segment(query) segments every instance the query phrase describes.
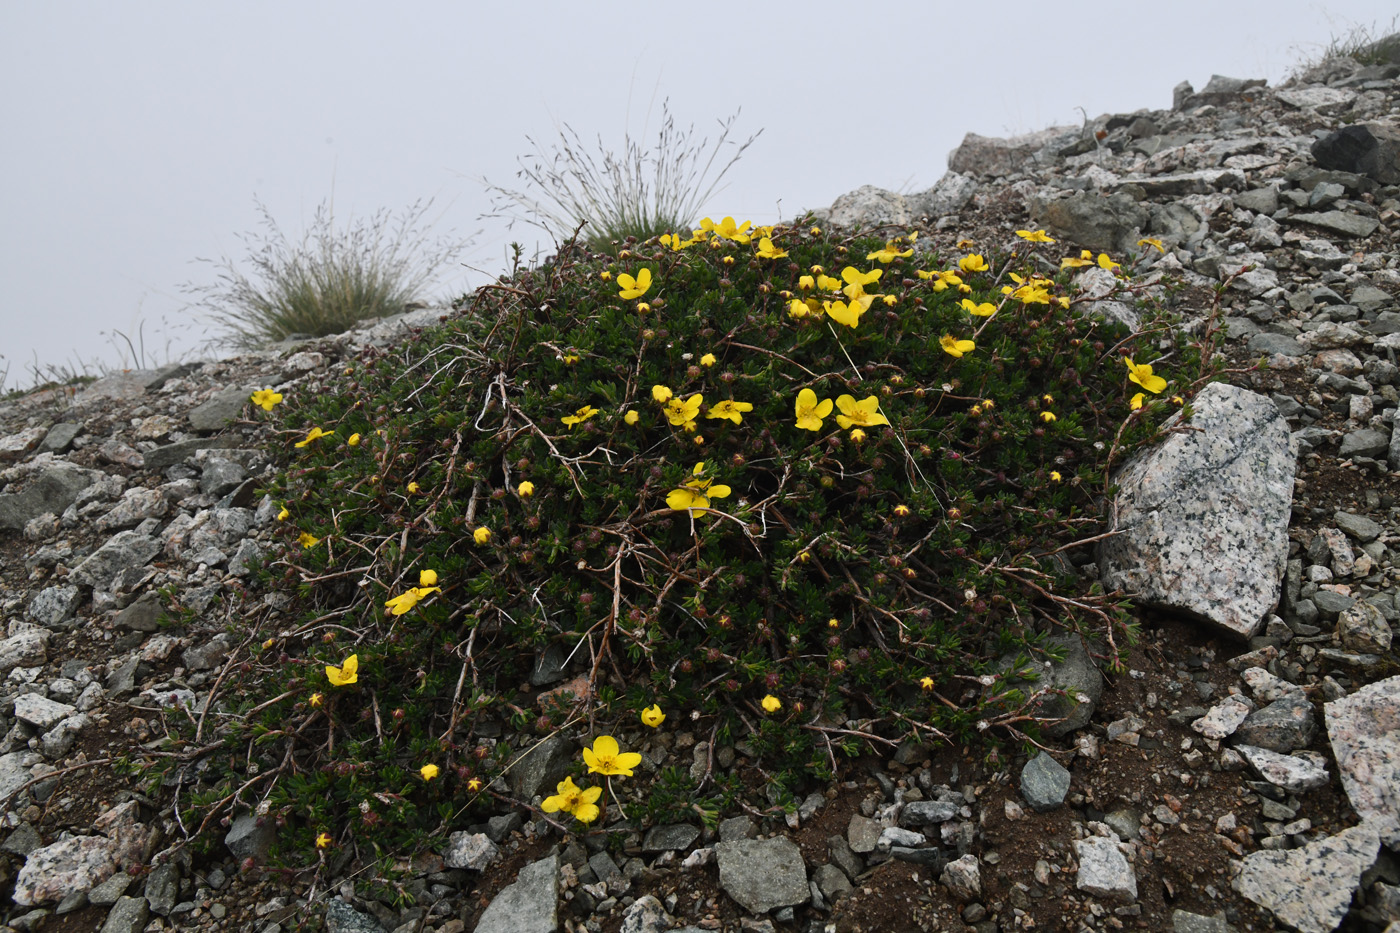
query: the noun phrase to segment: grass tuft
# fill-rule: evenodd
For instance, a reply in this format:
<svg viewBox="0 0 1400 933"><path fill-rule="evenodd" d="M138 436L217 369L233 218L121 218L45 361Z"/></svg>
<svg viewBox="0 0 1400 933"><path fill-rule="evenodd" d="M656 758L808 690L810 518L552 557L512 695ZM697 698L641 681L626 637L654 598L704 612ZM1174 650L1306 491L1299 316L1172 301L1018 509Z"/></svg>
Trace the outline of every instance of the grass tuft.
<svg viewBox="0 0 1400 933"><path fill-rule="evenodd" d="M248 248L242 264L230 258L196 260L213 266L217 274L212 284L185 286L186 292L198 296L197 307L224 332L221 342L242 349L253 349L297 335L324 336L343 332L362 321L400 313L436 281L440 272L471 244L467 241L431 237L431 226L425 219L431 200L417 202L396 218L386 209L338 228L331 204L321 204L300 241L290 240L263 204L256 204L263 230L239 236Z"/></svg>
<svg viewBox="0 0 1400 933"><path fill-rule="evenodd" d="M720 164L739 112L720 122L720 133L711 145L708 136L697 141L694 126L681 130L663 101L663 120L655 146L649 149L627 134L620 154L605 147L599 136L600 157L592 154L574 129L564 123L557 142L547 148L527 136L535 152L518 160L523 188L508 188L484 182L493 196L491 217L521 220L543 229L557 244L570 240L579 229L590 250L613 253L630 238L640 240L691 227L703 205L718 191L722 179L763 130L734 146L733 154Z"/></svg>

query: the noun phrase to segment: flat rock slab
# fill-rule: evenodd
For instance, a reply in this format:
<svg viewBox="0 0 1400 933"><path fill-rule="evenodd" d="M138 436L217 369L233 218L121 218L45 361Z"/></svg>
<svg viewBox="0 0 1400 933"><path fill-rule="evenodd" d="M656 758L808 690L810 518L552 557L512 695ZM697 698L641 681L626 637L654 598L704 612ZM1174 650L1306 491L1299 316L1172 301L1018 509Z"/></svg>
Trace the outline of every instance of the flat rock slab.
<svg viewBox="0 0 1400 933"><path fill-rule="evenodd" d="M18 493L0 495L0 530L21 531L29 521L49 512L60 514L101 474L71 465L63 464L47 469Z"/></svg>
<svg viewBox="0 0 1400 933"><path fill-rule="evenodd" d="M1324 767L1310 759L1293 755L1283 754L1250 745L1240 745L1235 748L1265 780L1291 793L1299 793L1326 785L1329 776Z"/></svg>
<svg viewBox="0 0 1400 933"><path fill-rule="evenodd" d="M559 860L556 854L528 865L519 874L516 881L502 890L485 909L476 928L476 933L554 933L558 927Z"/></svg>
<svg viewBox="0 0 1400 933"><path fill-rule="evenodd" d="M1141 604L1182 612L1212 623L1242 638L1252 637L1279 599L1287 554L1287 534L1298 448L1282 415L1269 397L1225 384L1210 384L1197 395L1189 431L1175 434L1131 462L1116 478L1120 489L1114 503L1118 534L1101 543L1098 562L1106 588L1124 588ZM1164 424L1165 429L1181 424L1177 415Z"/></svg>
<svg viewBox="0 0 1400 933"><path fill-rule="evenodd" d="M1129 902L1136 900L1138 895L1136 878L1132 868L1114 840L1103 837L1092 837L1074 842L1079 862L1076 884L1077 888L1095 896L1113 900Z"/></svg>
<svg viewBox="0 0 1400 933"><path fill-rule="evenodd" d="M1021 772L1020 787L1023 797L1037 812L1046 812L1057 808L1062 805L1071 783L1071 773L1049 755L1042 752L1029 760Z"/></svg>
<svg viewBox="0 0 1400 933"><path fill-rule="evenodd" d="M730 897L751 913L760 915L772 910L806 902L811 896L804 862L798 846L784 836L765 840L745 840L718 843L715 848L719 867L720 885Z"/></svg>
<svg viewBox="0 0 1400 933"><path fill-rule="evenodd" d="M1349 696L1326 703L1324 711L1329 740L1338 765L1342 785L1358 816L1376 821L1383 841L1392 848L1400 847L1400 783L1400 675L1364 687Z"/></svg>
<svg viewBox="0 0 1400 933"><path fill-rule="evenodd" d="M1291 851L1258 851L1247 856L1233 884L1236 891L1270 911L1278 918L1303 933L1329 933L1339 925L1349 908L1361 875L1374 864L1380 843L1375 827L1365 823Z"/></svg>

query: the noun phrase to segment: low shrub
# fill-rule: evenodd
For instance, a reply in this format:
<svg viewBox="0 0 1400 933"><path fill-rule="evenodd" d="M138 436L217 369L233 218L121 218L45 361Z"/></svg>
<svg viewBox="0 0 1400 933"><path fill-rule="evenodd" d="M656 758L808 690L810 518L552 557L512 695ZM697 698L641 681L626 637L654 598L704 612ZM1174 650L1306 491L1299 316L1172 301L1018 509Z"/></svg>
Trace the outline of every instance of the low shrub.
<svg viewBox="0 0 1400 933"><path fill-rule="evenodd" d="M942 257L907 237L832 236L806 226L755 229L729 220L628 245L614 258L568 248L553 263L480 290L458 316L394 349L366 348L334 386L312 387L276 410L270 394L258 399L285 427L284 467L268 490L280 508L286 549L266 566L261 583L296 596L268 602L251 617L256 643L215 787L193 797L190 818L256 804L285 827L279 859L304 865L313 846L384 856L425 847L436 835L510 806L532 807L539 819L617 826L717 816L740 805L777 816L812 782L832 778L844 758L906 742L973 744L987 753L1037 736L1036 706L1020 685L1048 655L1047 635L1074 632L1110 667L1135 634L1127 603L1084 572L1113 465L1150 438L1204 374L1212 330L1194 342L1156 302L1140 302L1140 332L1082 313L1068 280L1085 263L1122 273L1107 256L1069 258L1054 279L1032 275L1053 242L1040 234ZM593 748L544 804L514 797L509 778L522 752L557 734ZM679 730L739 755L736 768L653 768L668 746L652 729ZM637 774L596 767L606 735L608 755Z"/></svg>

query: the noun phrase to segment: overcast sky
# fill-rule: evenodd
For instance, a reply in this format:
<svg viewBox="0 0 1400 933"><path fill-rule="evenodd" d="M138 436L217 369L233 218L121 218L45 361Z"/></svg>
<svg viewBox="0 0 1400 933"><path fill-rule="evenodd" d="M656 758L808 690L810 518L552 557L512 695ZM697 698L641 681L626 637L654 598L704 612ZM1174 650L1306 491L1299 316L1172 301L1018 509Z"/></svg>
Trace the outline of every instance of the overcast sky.
<svg viewBox="0 0 1400 933"><path fill-rule="evenodd" d="M1281 81L1291 69L1358 25L1391 27L1394 3L1365 0L1106 4L921 2L862 7L848 2L566 3L364 2L0 2L0 373L10 370L3 387L29 384L35 364L91 369L133 363L118 330L135 338L144 321L146 365L189 355L209 331L189 313L181 283L210 283L215 271L192 260L244 255L238 233L257 229L256 197L293 238L333 191L337 217L361 217L433 197L437 233L480 234L473 249L434 293L456 294L504 270L507 241L537 236L478 219L491 206L480 179L511 185L528 135L548 146L561 123L620 150L625 133L651 144L666 97L677 120L707 134L741 107L736 137L763 130L704 212L767 223L827 204L865 183L907 192L926 190L946 171L946 156L967 131L1001 137L1105 113L1170 107L1172 87L1184 78L1200 89L1213 73Z"/></svg>

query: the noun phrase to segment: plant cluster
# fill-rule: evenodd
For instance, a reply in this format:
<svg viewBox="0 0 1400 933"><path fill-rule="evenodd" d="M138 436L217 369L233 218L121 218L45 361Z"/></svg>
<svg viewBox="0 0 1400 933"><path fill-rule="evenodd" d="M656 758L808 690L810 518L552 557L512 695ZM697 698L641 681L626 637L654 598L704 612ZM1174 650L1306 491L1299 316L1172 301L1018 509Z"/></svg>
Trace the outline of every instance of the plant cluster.
<svg viewBox="0 0 1400 933"><path fill-rule="evenodd" d="M735 773L688 774L619 750L642 742L669 717L716 745L738 747L780 809L808 780L831 778L841 758L903 742L1033 742L1037 699L1021 688L1052 633L1077 632L1111 665L1134 632L1125 601L1076 571L1103 528L1099 507L1112 467L1184 403L1210 349L1187 341L1165 310L1148 304L1138 334L1083 312L1069 283L1075 267L1089 263L1130 280L1108 255L1066 258L1053 278L1031 272L1054 246L1042 232L941 257L908 234L887 239L831 236L814 227L762 227L728 219L626 246L615 258L567 249L551 264L481 289L459 315L394 350L366 348L335 390L283 399L264 390L252 400L285 427L284 467L271 488L287 546L263 571L263 584L296 589L296 619L258 620L261 645L245 668L244 728L229 733L220 786L192 802L210 816L254 804L285 826L283 857L294 863L314 847L395 854L505 804L596 822L602 790L565 781L542 803L511 797L509 770L537 742L556 734L583 741L590 773L640 772L614 801L644 822L691 812L709 820L745 795ZM532 693L531 678L564 688Z"/></svg>

